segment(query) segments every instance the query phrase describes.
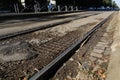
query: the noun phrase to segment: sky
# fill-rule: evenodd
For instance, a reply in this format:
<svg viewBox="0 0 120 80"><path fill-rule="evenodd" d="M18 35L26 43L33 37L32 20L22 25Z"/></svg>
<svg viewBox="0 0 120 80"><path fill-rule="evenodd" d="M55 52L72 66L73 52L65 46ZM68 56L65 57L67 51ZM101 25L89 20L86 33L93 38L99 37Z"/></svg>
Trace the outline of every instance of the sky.
<svg viewBox="0 0 120 80"><path fill-rule="evenodd" d="M112 0L116 2L119 7L120 7L120 0Z"/></svg>

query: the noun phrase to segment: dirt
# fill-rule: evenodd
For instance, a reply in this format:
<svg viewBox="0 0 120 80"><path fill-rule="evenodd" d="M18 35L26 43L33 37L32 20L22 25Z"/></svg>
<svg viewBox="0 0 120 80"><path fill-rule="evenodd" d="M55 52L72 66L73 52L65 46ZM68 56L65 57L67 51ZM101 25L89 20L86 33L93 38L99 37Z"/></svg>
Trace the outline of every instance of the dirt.
<svg viewBox="0 0 120 80"><path fill-rule="evenodd" d="M14 62L15 63L8 61L10 62L6 64L7 63L2 63L1 66L2 69L3 67L3 66L7 68L7 71L3 69L2 71L1 69L2 77L4 72L4 77L8 78L6 77L8 76L9 78L8 79L12 79L13 77L12 73L13 74L14 73L16 73L16 75L13 75L16 76L15 80L16 79L22 77L26 76L25 75L22 71L26 72L27 75L28 73L30 77L34 72L34 69L37 69L35 68L39 69L43 67L43 66L47 64L52 60L58 55L58 51L59 52L64 50L64 47L65 46L65 48L70 46L70 42L71 44L75 42L72 42L76 40L74 39L77 39L81 34L82 36L83 32L84 31L84 32L88 32L86 31L88 30L82 29L81 28L84 28L82 27L78 30L80 31L76 31L69 32L64 36L56 38L44 43L43 45L42 43L40 44L33 43L33 40L31 44L29 44L33 49L33 51L37 53L37 57L36 59L33 55L32 57L34 57L33 59L29 59L29 62L28 60L24 61L26 60L17 61L23 56L17 58L19 59L15 61L17 62ZM64 45L64 46L63 46L62 46L63 50L59 47L61 46L58 46L58 49L54 48L57 47L56 43L54 47L53 46L56 41L57 45L59 41L60 43L58 44L61 45L63 45L64 44L61 44L61 42L65 44ZM15 59L17 56L13 56L13 55L11 56L16 57L13 59L11 58L13 62ZM28 66L26 65L31 64L31 66ZM10 65L12 66L7 67L9 63L9 66ZM13 68L17 70L16 71L13 70ZM48 46L50 45L52 44L52 46ZM18 64L17 65L17 66L14 65ZM66 42L67 40L67 43L64 42ZM25 53L24 55L26 56ZM43 61L40 60L45 60ZM14 55L16 55L15 53ZM4 56L6 56L5 54ZM6 60L8 60L7 58ZM17 71L17 73L15 72ZM9 76L8 74L9 72ZM82 31L81 30L84 30ZM9 47L10 49L10 46ZM11 70L13 71L10 71ZM11 78L10 77L11 75Z"/></svg>
<svg viewBox="0 0 120 80"><path fill-rule="evenodd" d="M113 23L114 21L114 23L112 27L111 28L114 26L115 30L114 31L113 42L111 46L112 52L111 50L111 55L109 64L108 69L108 75L106 76L108 76L106 80L119 80L120 78L120 11L117 16L116 14L116 19L114 19Z"/></svg>
<svg viewBox="0 0 120 80"><path fill-rule="evenodd" d="M1 47L3 49L4 55L5 53L6 61L7 59L6 54L14 54L14 53L8 53L8 51L4 51L4 49L7 49L8 47L13 49L13 51L16 53L19 53L20 56L21 52L23 54L25 52L26 56L25 54L23 58L22 56L20 61L19 59L21 58L17 59L19 60L15 59L14 60L8 59L10 60L5 62L5 60L1 63L0 64L0 75L1 79L11 80L20 79L21 79L27 76L28 77L32 76L33 74L37 72L38 68L39 70L46 65L57 56L58 56L58 52L59 52L74 43L75 40L82 35L92 28L93 28L94 25L98 22L100 22L100 20L97 20L97 22L93 19L93 22L92 20L85 23L84 21L81 25L79 21L80 20L76 20L68 24L66 24L59 26L55 26L58 27L55 31L55 27L53 28L48 29L41 31L39 31L24 35L0 41ZM27 56L31 53L33 54L31 58L30 56L30 60ZM56 49L57 47L53 45L58 45L58 47L57 51ZM23 50L24 47L28 50L26 51ZM15 43L19 43L19 46L18 45L14 45ZM22 50L22 51L19 52L19 47ZM109 14L111 13L107 14L106 13L106 18ZM5 48L3 48L2 44L3 46L4 44ZM61 29L62 29L62 30L60 31L57 30ZM62 47L59 48L59 46L60 46ZM95 16L98 17L98 16L99 15ZM91 16L90 20L92 18ZM64 31L63 29L61 28L64 28ZM17 56L15 55L16 58L18 55ZM88 18L84 19L85 20ZM81 18L80 21L82 20ZM76 24L78 25L73 25ZM13 48L18 48L16 49ZM32 49L32 53L31 51Z"/></svg>
<svg viewBox="0 0 120 80"><path fill-rule="evenodd" d="M103 27L98 30L97 31L92 37L85 45L80 47L73 56L73 57L68 60L57 72L53 78L50 80L105 80L106 76L107 69L109 60L110 59L110 55L104 56L100 59L98 58L99 60L92 61L91 59L91 56L90 56L92 51L99 41L101 41L101 39L103 36L106 31L107 33L107 28L109 21L103 26ZM113 31L112 31L107 35L111 35L110 36L106 38L109 40L112 40L113 35ZM96 59L97 58L92 58L92 59ZM103 58L103 63L102 61ZM110 45L109 46L110 48Z"/></svg>

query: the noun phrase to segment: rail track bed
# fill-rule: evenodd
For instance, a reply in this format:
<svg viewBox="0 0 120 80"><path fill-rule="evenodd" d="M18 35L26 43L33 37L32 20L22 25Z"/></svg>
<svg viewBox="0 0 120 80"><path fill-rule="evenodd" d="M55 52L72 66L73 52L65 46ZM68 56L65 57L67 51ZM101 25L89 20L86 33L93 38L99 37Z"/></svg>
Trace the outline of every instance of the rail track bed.
<svg viewBox="0 0 120 80"><path fill-rule="evenodd" d="M25 77L30 78L34 74L45 67L48 64L61 54L64 51L72 45L76 43L76 42L82 38L83 38L83 35L87 33L89 31L95 26L92 26L98 23L93 23L91 24L87 24L78 28L77 30L68 32L63 36L58 36L52 35L48 32L34 32L27 34L22 35L10 38L3 40L0 41L0 76L1 79L11 80L24 79ZM91 26L93 27L90 27Z"/></svg>
<svg viewBox="0 0 120 80"><path fill-rule="evenodd" d="M80 19L85 18L91 16L97 15L101 13L99 12L93 12L95 13L91 12L83 12L79 13L73 13L75 14L71 13L73 14L59 15L60 16L56 15L55 17L55 15L48 18L47 17L43 19L39 18L33 18L25 20L21 20L23 21L19 20L17 21L16 19L14 23L14 19L12 23L11 21L12 21L11 19L10 23L8 22L0 23L1 27L0 25L0 39L1 39L14 36L26 33L32 32L38 30L40 30L51 27L62 24L71 22L71 21Z"/></svg>
<svg viewBox="0 0 120 80"><path fill-rule="evenodd" d="M107 76L108 75L103 73L109 72L108 71L108 66L109 60L107 63L106 61L110 59L110 55L111 55L110 53L111 47L110 45L112 44L113 36L114 32L110 31L107 29L111 27L113 28L111 30L115 31L114 30L112 23L114 18L117 13L114 16L106 22L102 27L98 29L88 41L78 49L72 57L70 57L70 59L65 62L64 65L61 66L59 70L58 69L53 78L49 80L57 80L55 79L62 80L75 80L73 79L80 80L100 80L105 79ZM106 38L106 41L102 43L108 44L107 45L107 46L106 49L103 49L104 52L100 52L97 54L102 54L102 56L94 55L94 56L93 58L93 53L95 53L94 51L97 47L98 51L102 50L100 49L102 48L106 46L106 45L101 46L101 48L100 47L100 45L98 49L98 45L103 42L100 42L104 39L105 40ZM98 70L102 70L105 71L100 74L96 72ZM106 76L106 77L102 77L101 74ZM105 34L107 33L108 35L106 36ZM104 62L99 62L102 60ZM109 47L109 51L108 49Z"/></svg>
<svg viewBox="0 0 120 80"><path fill-rule="evenodd" d="M20 48L21 53L27 54L28 52L32 52L32 53L27 55L26 58L19 57L21 58L18 59L22 58L20 59L26 59L28 60L16 61L14 59L18 56L13 57L13 60L10 61L15 61L13 62L3 63L2 62L0 66L4 69L0 71L2 72L1 73L0 76L7 77L13 76L14 77L17 79L21 77L24 77L25 76L24 72L28 73L30 75L34 73L35 71L35 69L40 69L46 65L50 62L56 57L60 54L60 52L64 51L65 49L76 42L81 36L83 32L83 31L79 30L81 31L74 31L69 33L62 37L55 37L51 40L50 41L51 37L47 38L45 38L46 40L46 41L44 40L43 42L39 43L35 43L34 40L38 40L38 38L33 40L34 39L30 39L30 37L35 37L34 35L32 36L25 35L21 38L20 36L20 38L16 38L8 40L1 42L0 43L2 44L4 44L0 46L2 46L5 45L6 48L4 49L3 48L3 52L5 55L14 55L15 53L19 53L18 51L14 50L14 48L18 46L18 49L17 50ZM4 51L8 49L5 49L7 48L12 48L14 53L14 54L10 54L11 52L6 51ZM42 36L45 37L44 34L43 35L39 37L43 39ZM25 49L27 48L27 50L25 50L24 51L24 47L26 47ZM47 37L51 35L47 35L46 37ZM7 57L5 56L6 58L10 58L7 56ZM27 66L30 64L32 66ZM7 45L11 45L13 46L9 46ZM48 38L48 42L47 40ZM7 47L6 46L7 46L9 47ZM31 59L32 58L34 59ZM17 74L14 74L15 73Z"/></svg>

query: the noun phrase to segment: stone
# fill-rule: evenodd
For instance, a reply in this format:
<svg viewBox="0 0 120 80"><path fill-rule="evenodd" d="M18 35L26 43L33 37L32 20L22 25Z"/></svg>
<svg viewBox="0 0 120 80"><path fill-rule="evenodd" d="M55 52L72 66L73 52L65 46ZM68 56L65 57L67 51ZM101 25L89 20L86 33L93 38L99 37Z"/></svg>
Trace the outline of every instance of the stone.
<svg viewBox="0 0 120 80"><path fill-rule="evenodd" d="M94 47L93 52L100 53L100 54L104 52L106 48L106 47L110 47L108 45L108 43L101 42L97 42L99 43Z"/></svg>
<svg viewBox="0 0 120 80"><path fill-rule="evenodd" d="M113 43L113 39L109 39L108 41L110 45L111 44Z"/></svg>
<svg viewBox="0 0 120 80"><path fill-rule="evenodd" d="M104 46L104 44L101 44L99 43L95 46Z"/></svg>
<svg viewBox="0 0 120 80"><path fill-rule="evenodd" d="M74 59L72 58L70 58L70 61L74 61Z"/></svg>
<svg viewBox="0 0 120 80"><path fill-rule="evenodd" d="M99 40L103 41L107 41L108 40L104 37L103 37Z"/></svg>
<svg viewBox="0 0 120 80"><path fill-rule="evenodd" d="M68 80L69 79L71 79L73 78L69 75L67 75Z"/></svg>
<svg viewBox="0 0 120 80"><path fill-rule="evenodd" d="M96 46L93 50L93 52L102 54L104 51L104 49L101 49L97 47Z"/></svg>
<svg viewBox="0 0 120 80"><path fill-rule="evenodd" d="M89 70L90 67L88 63L87 62L83 62L85 63L82 63L82 65L85 70Z"/></svg>
<svg viewBox="0 0 120 80"><path fill-rule="evenodd" d="M111 48L106 48L105 52L104 53L105 56L110 55L111 51Z"/></svg>
<svg viewBox="0 0 120 80"><path fill-rule="evenodd" d="M94 48L98 49L105 50L105 46L97 46L99 45L95 46Z"/></svg>
<svg viewBox="0 0 120 80"><path fill-rule="evenodd" d="M76 53L80 52L79 51L79 50L80 49L76 50Z"/></svg>
<svg viewBox="0 0 120 80"><path fill-rule="evenodd" d="M107 39L107 42L98 42L98 44L103 44L104 45L109 44Z"/></svg>
<svg viewBox="0 0 120 80"><path fill-rule="evenodd" d="M104 36L103 38L102 36L100 44L101 42L105 44L109 44L109 42Z"/></svg>
<svg viewBox="0 0 120 80"><path fill-rule="evenodd" d="M94 67L92 71L92 73L93 73L99 69L101 67L98 65Z"/></svg>
<svg viewBox="0 0 120 80"><path fill-rule="evenodd" d="M105 63L103 62L105 61L98 59L97 63L98 61L98 65L99 64Z"/></svg>
<svg viewBox="0 0 120 80"><path fill-rule="evenodd" d="M104 33L103 36L104 37L110 36L107 34L109 33Z"/></svg>
<svg viewBox="0 0 120 80"><path fill-rule="evenodd" d="M96 61L97 59L96 58L91 56L89 59L92 61Z"/></svg>
<svg viewBox="0 0 120 80"><path fill-rule="evenodd" d="M98 54L98 53L93 52L92 51L91 56L99 58L102 58L102 54Z"/></svg>
<svg viewBox="0 0 120 80"><path fill-rule="evenodd" d="M97 42L99 43L95 46L106 47L108 47L108 45L106 44L103 43L105 42ZM101 43L102 43L102 44L101 45Z"/></svg>

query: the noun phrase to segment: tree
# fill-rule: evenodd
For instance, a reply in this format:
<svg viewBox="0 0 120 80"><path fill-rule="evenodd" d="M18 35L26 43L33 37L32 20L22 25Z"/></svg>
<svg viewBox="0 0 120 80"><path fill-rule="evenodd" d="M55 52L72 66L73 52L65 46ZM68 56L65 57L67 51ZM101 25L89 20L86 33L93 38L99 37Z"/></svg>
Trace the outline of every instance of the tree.
<svg viewBox="0 0 120 80"><path fill-rule="evenodd" d="M21 2L19 1L21 0L0 0L0 9L7 10L14 11L14 4L18 4L20 9L22 6Z"/></svg>
<svg viewBox="0 0 120 80"><path fill-rule="evenodd" d="M114 0L112 3L112 7L114 8L118 8L118 6L115 2Z"/></svg>

